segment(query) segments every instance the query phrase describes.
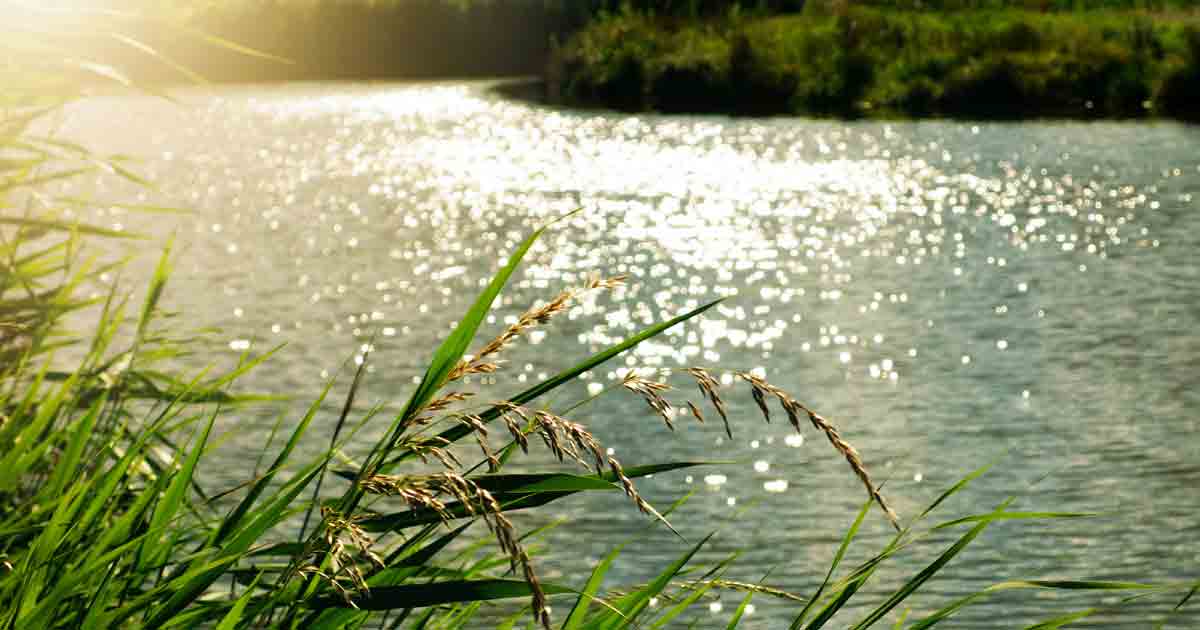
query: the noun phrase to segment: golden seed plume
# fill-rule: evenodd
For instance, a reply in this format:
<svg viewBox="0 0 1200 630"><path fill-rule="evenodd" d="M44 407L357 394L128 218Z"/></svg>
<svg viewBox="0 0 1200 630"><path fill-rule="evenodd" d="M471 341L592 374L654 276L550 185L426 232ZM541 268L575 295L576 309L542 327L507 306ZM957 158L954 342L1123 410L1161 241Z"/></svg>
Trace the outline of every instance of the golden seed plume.
<svg viewBox="0 0 1200 630"><path fill-rule="evenodd" d="M582 287L565 290L544 305L531 307L499 335L484 345L474 357L460 361L447 378L447 382L453 382L471 374L486 374L493 373L499 369L499 364L490 360L492 356L496 355L526 332L534 327L548 323L554 316L566 310L573 301L586 292L594 290L611 290L623 285L626 277L622 275L604 279L597 274L591 274Z"/></svg>
<svg viewBox="0 0 1200 630"><path fill-rule="evenodd" d="M719 393L720 383L703 368L693 367L686 370L696 381L702 396L706 398L716 410L722 419L728 437L732 439L732 431L724 403Z"/></svg>
<svg viewBox="0 0 1200 630"><path fill-rule="evenodd" d="M447 447L452 443L444 438L438 437L430 438L415 438L407 439L400 445L399 449L411 451L421 459L423 463L429 464L429 456L435 457L445 468L452 470L462 467L462 462Z"/></svg>
<svg viewBox="0 0 1200 630"><path fill-rule="evenodd" d="M831 444L846 460L855 474L867 489L869 495L881 508L895 529L900 530L898 516L888 504L871 479L858 451L842 437L837 429L829 421L797 401L786 392L761 378L744 372L736 372L738 377L750 384L755 401L769 422L769 410L766 404L767 395L777 399L787 415L794 429L799 433L801 428L800 416L807 416L812 426L823 433Z"/></svg>
<svg viewBox="0 0 1200 630"><path fill-rule="evenodd" d="M364 557L377 568L384 568L384 563L370 548L375 543L357 523L361 517L348 518L327 506L321 508L323 527L321 538L321 546L312 550L311 559L298 569L299 573L314 575L326 582L336 591L349 606L357 608L354 597L369 595L370 590L354 552ZM313 564L322 556L329 560L330 571L323 571ZM345 586L344 581L349 581L350 587Z"/></svg>
<svg viewBox="0 0 1200 630"><path fill-rule="evenodd" d="M667 427L673 431L675 428L671 417L673 409L671 404L661 394L671 389L669 385L649 380L638 375L635 370L630 370L623 379L621 385L626 389L639 395L665 423Z"/></svg>
<svg viewBox="0 0 1200 630"><path fill-rule="evenodd" d="M412 508L426 508L434 510L445 523L454 517L442 497L453 498L468 515L482 519L495 538L498 546L507 557L513 570L520 569L531 590L531 605L535 619L545 630L550 630L550 618L545 594L529 556L522 546L511 521L505 516L499 503L491 493L466 477L451 471L434 475L418 476L399 476L377 475L363 480L360 484L364 490L376 494L402 497Z"/></svg>
<svg viewBox="0 0 1200 630"><path fill-rule="evenodd" d="M640 511L655 518L661 522L676 535L680 535L666 518L656 510L646 501L641 496L633 482L626 474L619 461L610 456L607 460L612 473L616 476L627 496L633 501Z"/></svg>

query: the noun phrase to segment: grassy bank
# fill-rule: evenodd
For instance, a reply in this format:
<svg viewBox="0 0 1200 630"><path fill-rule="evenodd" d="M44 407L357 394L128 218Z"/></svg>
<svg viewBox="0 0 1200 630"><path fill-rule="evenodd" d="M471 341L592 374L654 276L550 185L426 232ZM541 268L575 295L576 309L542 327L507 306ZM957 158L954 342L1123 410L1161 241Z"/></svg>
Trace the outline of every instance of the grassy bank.
<svg viewBox="0 0 1200 630"><path fill-rule="evenodd" d="M1049 13L1014 10L921 12L872 7L856 7L783 16L682 19L629 12L598 18L557 50L551 74L556 95L568 103L665 112L798 113L850 116L1125 117L1160 115L1196 119L1200 112L1200 14L1184 12L1152 13L1125 10Z"/></svg>

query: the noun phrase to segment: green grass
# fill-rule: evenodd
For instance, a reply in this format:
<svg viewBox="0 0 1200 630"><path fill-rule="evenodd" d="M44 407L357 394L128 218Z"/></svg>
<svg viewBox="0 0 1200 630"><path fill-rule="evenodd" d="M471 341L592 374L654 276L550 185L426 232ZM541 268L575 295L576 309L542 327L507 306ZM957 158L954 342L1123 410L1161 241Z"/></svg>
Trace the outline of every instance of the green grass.
<svg viewBox="0 0 1200 630"><path fill-rule="evenodd" d="M226 628L352 628L392 613L412 627L463 627L485 601L550 597L571 601L562 628L658 627L688 612L711 589L730 588L718 568L695 567L693 558L712 536L690 545L652 581L615 595L604 595L604 576L620 548L598 565L591 576L539 583L523 545L467 555L453 553L453 542L473 537L483 545L492 535L466 527L442 530L442 522L484 520L496 533L505 530L502 513L545 505L584 492L619 491L617 470L577 476L555 472L518 474L470 473L471 465L457 469L467 490L441 486L438 475L405 470L417 443L409 439L422 426L415 419L443 389L496 296L536 233L513 257L437 351L408 404L357 469L337 470L335 498L315 501L308 496L337 453L352 449L346 438L311 460L297 456L301 442L327 438L311 434L315 414L335 385L331 383L280 446L265 448L272 465L237 487L211 492L198 485L220 407L239 402L225 391L234 378L267 357L257 357L229 375L189 378L176 394L156 396L151 405L137 404L122 385L154 352L154 319L167 277L166 254L135 317L123 318L122 308L106 308L99 321L102 332L80 367L60 383L48 383L45 367L35 368L33 343L16 370L6 375L0 406L7 418L1 434L6 454L0 461L0 547L6 572L0 576L0 623L13 628L160 628L208 626ZM985 471L967 476L903 528L881 552L849 571L838 570L873 504L869 499L853 522L820 588L796 611L795 629L852 622L843 611L883 565L942 530L966 529L955 543L854 624L862 629L884 620L997 521L1082 518L1088 515L1011 511L1011 499L992 511L917 529L942 503ZM1158 596L1185 595L1195 585L1059 581L1004 581L913 622L926 628L995 591L1018 588L1116 591ZM652 328L582 362L550 380L510 398L530 405L571 378L703 311L704 307ZM624 469L629 479L702 464L682 462ZM354 419L348 401L339 424L348 423L350 437L362 423L385 420L369 413ZM439 434L445 442L458 442L478 434L453 422ZM133 340L114 353L111 335L126 320L134 330ZM423 488L444 501L443 508L405 496ZM315 527L297 542L294 520L309 514ZM88 366L125 364L124 371L98 373ZM360 382L361 365L345 394L349 402ZM657 596L676 603L665 609L648 605ZM529 568L510 576L509 561ZM509 443L501 462L520 451Z"/></svg>
<svg viewBox="0 0 1200 630"><path fill-rule="evenodd" d="M256 401L238 393L234 383L273 355L243 356L236 366L182 373L168 367L188 348L175 322L162 316L169 299L171 248L168 244L141 298L99 280L115 267L95 262L90 253L130 235L78 223L52 209L88 201L59 195L56 183L99 169L138 182L126 164L41 135L38 119L54 108L29 110L28 102L53 103L40 69L8 92L13 104L0 108L0 176L0 429L0 628L444 628L470 627L496 601L524 607L505 627L533 623L573 630L660 627L697 618L694 608L715 590L744 591L727 625L736 628L752 598L778 597L794 606L794 628L895 626L927 629L995 592L1023 588L1159 599L1163 611L1184 607L1200 583L1149 584L1079 580L1005 580L926 615L910 615L902 608L995 523L1085 518L1082 514L1036 513L1011 510L1015 497L988 512L928 524L949 497L964 491L985 469L973 472L904 524L886 546L855 567L842 567L875 503L869 496L847 531L830 567L808 567L825 580L813 594L794 595L769 580L749 586L722 578L734 558L706 567L695 559L714 537L680 544L678 556L645 585L614 584L605 578L623 547L617 547L587 575L569 575L552 583L538 579L533 543L539 532L517 532L507 515L596 492L626 493L652 527L668 527L674 508L658 510L639 497L633 479L711 464L700 461L606 463L597 444L593 463L586 428L554 415L548 396L578 376L703 313L712 303L650 327L526 390L505 394L509 404L480 404L447 393L473 393L462 372L485 372L505 344L478 344L487 313L546 226L522 243L431 357L409 400L393 418L354 403L370 358L317 391L307 412L281 425L269 442L246 453L265 465L246 466L240 484L211 488L203 472L214 465L214 428L224 412ZM862 594L880 570L948 531L958 537L930 563L883 597ZM568 461L573 449L582 461L575 474L552 470L514 474L506 471L536 434ZM763 411L774 397L800 431L804 409L766 383L750 381ZM1122 604L1085 605L1038 627L1060 627ZM551 322L557 299L533 308L514 333ZM340 412L333 428L318 429L317 417L340 394ZM387 427L379 441L366 445L354 438L367 426ZM549 600L562 614L549 619L538 613ZM87 322L86 336L72 331L67 319ZM82 298L101 285L109 287L97 298Z"/></svg>
<svg viewBox="0 0 1200 630"><path fill-rule="evenodd" d="M1080 117L1137 117L1160 115L1192 118L1200 114L1193 99L1200 59L1200 16L1193 13L1167 14L1112 10L1048 13L1001 9L946 12L893 10L858 6L840 11L730 19L682 20L626 12L599 19L577 34L558 51L561 96L568 102L632 109L772 114L795 113L853 116Z"/></svg>

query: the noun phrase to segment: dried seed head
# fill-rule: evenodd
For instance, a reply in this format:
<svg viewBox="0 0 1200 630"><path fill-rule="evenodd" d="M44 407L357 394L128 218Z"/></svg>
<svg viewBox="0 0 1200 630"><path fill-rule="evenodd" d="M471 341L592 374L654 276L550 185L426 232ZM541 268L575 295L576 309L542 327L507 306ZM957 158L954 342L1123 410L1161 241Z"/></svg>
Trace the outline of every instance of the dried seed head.
<svg viewBox="0 0 1200 630"><path fill-rule="evenodd" d="M766 400L767 396L775 397L780 403L796 431L800 431L800 417L806 416L814 427L825 435L830 443L846 460L855 474L865 486L870 497L877 503L893 526L899 531L898 518L870 478L865 466L857 450L842 438L839 432L830 422L796 400L783 390L756 376L738 371L737 376L750 384L756 405L760 408L765 418L769 421L769 411Z"/></svg>
<svg viewBox="0 0 1200 630"><path fill-rule="evenodd" d="M360 485L366 492L388 496L397 496L404 500L411 509L428 509L434 511L444 521L449 520L453 517L447 510L447 506L438 496L441 492L441 486L435 482L430 482L428 477L380 475L374 475L361 481Z"/></svg>
<svg viewBox="0 0 1200 630"><path fill-rule="evenodd" d="M327 506L321 508L323 528L320 537L321 545L311 551L311 561L300 567L299 573L315 575L330 584L350 606L356 607L355 596L369 594L369 587L358 562L351 550L355 550L379 569L385 564L370 548L374 542L357 523L361 517L347 517ZM331 570L327 572L320 571L313 563L320 563L323 559L328 560ZM348 580L353 588L346 588L342 580Z"/></svg>
<svg viewBox="0 0 1200 630"><path fill-rule="evenodd" d="M486 435L475 433L476 440L488 464L488 468L489 472L494 473L498 472L502 466L500 461L492 451L487 441Z"/></svg>
<svg viewBox="0 0 1200 630"><path fill-rule="evenodd" d="M465 414L456 417L463 424L467 426L474 432L485 437L489 434L480 416L472 414Z"/></svg>
<svg viewBox="0 0 1200 630"><path fill-rule="evenodd" d="M531 411L510 402L501 402L494 405L498 408L509 432L524 451L528 452L528 434L535 433L541 436L543 441L559 461L565 461L568 457L585 467L594 467L598 473L602 472L605 464L603 449L595 438L584 425L573 422L545 410ZM518 423L518 419L524 423L525 427ZM590 465L586 458L592 459Z"/></svg>
<svg viewBox="0 0 1200 630"><path fill-rule="evenodd" d="M613 289L624 284L625 276L602 279L597 273L589 276L583 287L563 291L544 305L531 307L497 337L486 343L472 359L460 361L447 377L447 382L453 382L471 374L491 374L499 369L499 364L487 359L500 352L531 328L548 323L554 316L566 310L572 301L576 300L584 292L597 289Z"/></svg>
<svg viewBox="0 0 1200 630"><path fill-rule="evenodd" d="M804 407L792 399L788 398L781 402L785 412L788 417L789 422L796 431L800 432L800 422L801 414L804 413Z"/></svg>
<svg viewBox="0 0 1200 630"><path fill-rule="evenodd" d="M719 394L720 383L703 368L693 367L686 370L696 381L699 389L703 396L709 400L722 419L728 437L732 439L732 432L724 402Z"/></svg>
<svg viewBox="0 0 1200 630"><path fill-rule="evenodd" d="M824 418L804 407L813 426L824 433L829 441L843 456L866 488L869 494L883 511L895 529L900 530L898 516L886 501L870 478L865 466L857 450L842 438L836 428Z"/></svg>
<svg viewBox="0 0 1200 630"><path fill-rule="evenodd" d="M560 439L556 418L551 414L539 411L535 413L535 420L538 427L538 431L546 445L560 462L564 460L566 452Z"/></svg>
<svg viewBox="0 0 1200 630"><path fill-rule="evenodd" d="M679 534L670 523L663 516L641 497L631 479L627 476L620 463L614 457L609 457L607 461L612 472L616 477L622 486L626 494L635 504L642 513L653 516L665 525L674 533Z"/></svg>
<svg viewBox="0 0 1200 630"><path fill-rule="evenodd" d="M591 455L598 470L603 469L603 457L600 453L601 449L594 437L583 425L571 422L557 415L543 411L536 411L534 417L537 431L561 462L565 457L569 457L584 467L589 467L589 463L584 459L584 455Z"/></svg>
<svg viewBox="0 0 1200 630"><path fill-rule="evenodd" d="M364 481L363 486L368 490L402 497L413 507L424 507L432 509L446 522L454 517L442 497L453 497L467 514L481 518L495 537L498 546L508 558L514 571L519 565L532 593L532 605L535 617L544 627L549 628L549 619L544 592L538 580L529 556L522 547L512 523L502 512L502 507L492 494L469 479L456 473L448 472L435 475L396 477L378 475Z"/></svg>
<svg viewBox="0 0 1200 630"><path fill-rule="evenodd" d="M766 401L766 395L780 395L782 392L762 379L744 372L736 372L737 376L751 385L753 399L763 416L766 422L770 423L770 411Z"/></svg>
<svg viewBox="0 0 1200 630"><path fill-rule="evenodd" d="M298 569L298 573L302 575L312 575L316 576L329 585L335 590L346 604L352 608L359 609L354 600L355 593L352 590L348 589L332 576L319 570L319 568L310 564L302 566Z"/></svg>
<svg viewBox="0 0 1200 630"><path fill-rule="evenodd" d="M475 394L468 392L450 392L437 399L434 400L427 404L421 411L425 413L435 413L444 411L455 403L464 401Z"/></svg>
<svg viewBox="0 0 1200 630"><path fill-rule="evenodd" d="M649 380L638 375L636 371L630 370L622 382L622 387L641 396L654 412L662 418L669 429L674 430L674 425L671 418L672 406L661 394L671 389L669 385Z"/></svg>
<svg viewBox="0 0 1200 630"><path fill-rule="evenodd" d="M520 558L524 576L532 591L531 606L535 620L547 630L551 629L551 620L545 595L532 565L531 561L526 553L522 550Z"/></svg>
<svg viewBox="0 0 1200 630"><path fill-rule="evenodd" d="M802 596L779 589L761 584L750 583L721 578L703 578L679 584L681 589L694 591L698 589L706 589L713 588L752 593L762 594L801 603L805 603L809 600Z"/></svg>
<svg viewBox="0 0 1200 630"><path fill-rule="evenodd" d="M609 290L618 288L624 285L628 275L620 275L605 279L597 273L590 274L583 288L584 290L605 289Z"/></svg>
<svg viewBox="0 0 1200 630"><path fill-rule="evenodd" d="M422 439L417 438L405 440L398 448L410 451L417 455L424 463L428 463L428 457L431 456L438 460L444 467L451 470L462 467L462 463L447 447L451 444L448 440L438 437Z"/></svg>
<svg viewBox="0 0 1200 630"><path fill-rule="evenodd" d="M520 447L524 453L528 454L528 441L526 436L525 429L517 420L519 417L528 426L529 420L517 406L510 403L499 403L495 406L500 409L500 416L504 422L507 429L514 440Z"/></svg>
<svg viewBox="0 0 1200 630"><path fill-rule="evenodd" d="M459 380L468 375L475 374L491 374L497 372L500 366L499 362L494 362L479 360L467 360L465 359L460 361L447 377L447 382L451 382Z"/></svg>
<svg viewBox="0 0 1200 630"><path fill-rule="evenodd" d="M622 466L615 458L609 457L607 461L613 473L621 484L626 494L643 513L648 513L647 504L637 491L631 479L625 473Z"/></svg>

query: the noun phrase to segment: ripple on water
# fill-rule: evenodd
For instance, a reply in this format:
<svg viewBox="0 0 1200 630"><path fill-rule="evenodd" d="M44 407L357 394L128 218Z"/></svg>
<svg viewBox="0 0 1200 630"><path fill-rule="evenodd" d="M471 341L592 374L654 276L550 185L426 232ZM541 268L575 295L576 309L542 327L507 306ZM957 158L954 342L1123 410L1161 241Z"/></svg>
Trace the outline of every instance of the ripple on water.
<svg viewBox="0 0 1200 630"><path fill-rule="evenodd" d="M747 462L694 476L662 475L642 483L648 497L667 505L698 478L709 491L694 497L675 524L689 537L746 509L765 525L733 528L724 544L744 548L742 579L756 582L784 548L797 559L771 576L794 591L814 587L861 498L856 482L825 444L760 421L746 393L729 392L735 440L713 421L671 435L640 406L608 390L629 366L664 369L703 364L755 370L836 420L908 516L964 473L1005 453L1005 461L953 510L982 511L1014 491L1027 509L1115 511L1124 517L1084 525L1042 526L1036 539L1000 534L928 592L926 606L996 578L1001 558L1034 570L1018 577L1119 574L1121 578L1196 578L1186 523L1195 521L1196 457L1198 323L1200 220L1192 199L1200 192L1200 131L1169 123L903 123L642 116L547 110L492 97L475 84L223 88L186 94L187 109L148 99L96 99L71 109L66 132L106 151L144 155L168 202L195 207L194 215L149 217L117 205L87 210L87 219L116 228L180 234L181 247L168 301L191 326L220 326L213 345L234 357L288 342L283 357L245 383L258 391L314 392L346 358L370 355L369 401L401 400L431 349L531 227L579 210L546 233L484 327L496 332L526 308L593 273L629 275L628 287L586 295L552 326L515 348L487 387L498 392L544 378L583 355L717 296L728 299L693 323L585 375L573 396L599 400L575 413L627 463L706 456ZM578 557L601 557L639 518L625 504L598 499L561 508L578 522L562 531L576 555L547 559L552 568L578 570ZM635 542L629 556L666 561L676 542L660 532ZM965 613L956 628L989 628L999 609L1025 618L1032 610L1010 605ZM81 193L126 200L128 190L105 178ZM781 605L756 599L758 622L787 618ZM616 569L625 582L649 577L647 564L630 561ZM244 428L251 445L268 432L273 416ZM868 546L881 541L887 529L872 522L863 534ZM1131 541L1127 529L1136 519L1148 537ZM1142 628L1137 617L1112 617L1111 624ZM241 480L232 456L224 481ZM692 386L676 376L680 400Z"/></svg>

